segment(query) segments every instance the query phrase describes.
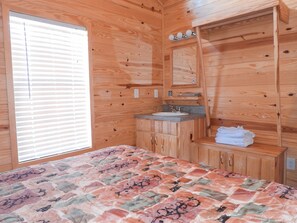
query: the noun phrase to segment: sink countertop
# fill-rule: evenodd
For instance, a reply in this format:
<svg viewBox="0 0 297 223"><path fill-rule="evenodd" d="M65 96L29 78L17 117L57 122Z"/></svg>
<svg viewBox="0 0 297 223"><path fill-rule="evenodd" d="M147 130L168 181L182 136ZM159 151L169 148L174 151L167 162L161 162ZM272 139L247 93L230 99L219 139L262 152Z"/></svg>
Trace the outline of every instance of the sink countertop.
<svg viewBox="0 0 297 223"><path fill-rule="evenodd" d="M196 114L192 114L180 116L158 116L150 114L138 114L134 116L135 118L142 119L148 119L162 121L183 122L181 121L185 121L192 120L199 118L205 118L205 114L204 114L194 113Z"/></svg>

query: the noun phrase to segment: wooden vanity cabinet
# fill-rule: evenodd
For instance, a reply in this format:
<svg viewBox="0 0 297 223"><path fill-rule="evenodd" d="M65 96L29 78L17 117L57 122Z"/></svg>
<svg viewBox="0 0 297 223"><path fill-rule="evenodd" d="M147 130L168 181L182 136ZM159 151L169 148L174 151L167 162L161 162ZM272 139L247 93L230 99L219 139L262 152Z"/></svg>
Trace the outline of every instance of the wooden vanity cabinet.
<svg viewBox="0 0 297 223"><path fill-rule="evenodd" d="M150 151L154 152L155 150L155 145L154 147L155 141L154 141L155 139L154 134L152 131L152 124L151 120L141 119L137 119L136 124L136 145L141 148L144 148Z"/></svg>
<svg viewBox="0 0 297 223"><path fill-rule="evenodd" d="M191 158L193 162L203 163L212 167L249 176L253 178L279 182L279 183L283 183L284 171L284 166L285 148L275 146L260 144L255 143L254 145L244 148L233 146L220 144L216 144L214 140L215 139L207 138L201 140L197 142L196 151L198 148L198 157Z"/></svg>
<svg viewBox="0 0 297 223"><path fill-rule="evenodd" d="M199 118L192 120L177 122L167 121L163 121L147 119L141 119L137 118L136 121L136 146L145 149L164 155L190 161L191 155L190 149L194 141L205 136L204 118Z"/></svg>

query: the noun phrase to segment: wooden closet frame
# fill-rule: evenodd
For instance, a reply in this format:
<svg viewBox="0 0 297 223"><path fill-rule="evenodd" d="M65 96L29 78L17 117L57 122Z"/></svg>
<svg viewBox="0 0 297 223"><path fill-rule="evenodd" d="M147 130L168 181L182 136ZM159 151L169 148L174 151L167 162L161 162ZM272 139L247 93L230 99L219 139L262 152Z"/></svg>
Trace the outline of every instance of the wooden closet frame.
<svg viewBox="0 0 297 223"><path fill-rule="evenodd" d="M201 84L203 91L203 99L205 108L206 116L207 136L210 137L211 133L210 112L208 102L207 87L205 71L205 67L203 55L203 48L202 43L201 30L208 29L225 25L255 18L267 15L273 14L273 28L274 50L274 73L276 98L277 130L278 142L278 146L282 146L282 134L281 111L280 82L280 70L279 47L279 21L281 20L285 23L289 23L289 8L280 0L273 0L269 6L265 8L261 8L258 10L251 9L250 11L240 12L234 12L222 18L216 18L216 15L211 15L208 17L201 18L194 20L192 24L193 28L195 28L197 36L198 54L198 58L201 71Z"/></svg>

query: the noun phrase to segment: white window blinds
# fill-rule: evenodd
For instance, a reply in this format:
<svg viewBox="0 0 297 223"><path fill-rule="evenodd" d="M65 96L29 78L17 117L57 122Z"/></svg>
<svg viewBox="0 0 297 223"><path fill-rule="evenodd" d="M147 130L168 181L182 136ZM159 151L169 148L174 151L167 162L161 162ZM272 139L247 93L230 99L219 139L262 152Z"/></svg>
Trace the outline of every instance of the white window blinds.
<svg viewBox="0 0 297 223"><path fill-rule="evenodd" d="M29 16L12 12L10 14L10 27L13 73L13 80L17 137L18 155L19 162L27 161L91 147L90 93L89 88L88 34L85 28Z"/></svg>

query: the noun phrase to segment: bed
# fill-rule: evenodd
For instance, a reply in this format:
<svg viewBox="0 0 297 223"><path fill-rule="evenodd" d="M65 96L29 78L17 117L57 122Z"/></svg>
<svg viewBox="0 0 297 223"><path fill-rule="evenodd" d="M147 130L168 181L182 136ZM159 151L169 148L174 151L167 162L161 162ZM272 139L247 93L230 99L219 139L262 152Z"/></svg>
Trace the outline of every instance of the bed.
<svg viewBox="0 0 297 223"><path fill-rule="evenodd" d="M86 222L99 222L110 223L114 222L131 223L149 222L154 223L179 222L228 222L264 222L268 223L285 222L297 222L297 190L288 186L262 180L257 180L236 174L226 172L155 154L145 150L129 146L116 146L74 157L19 169L0 174L0 223L23 222L49 223L58 222L73 222L77 223Z"/></svg>

